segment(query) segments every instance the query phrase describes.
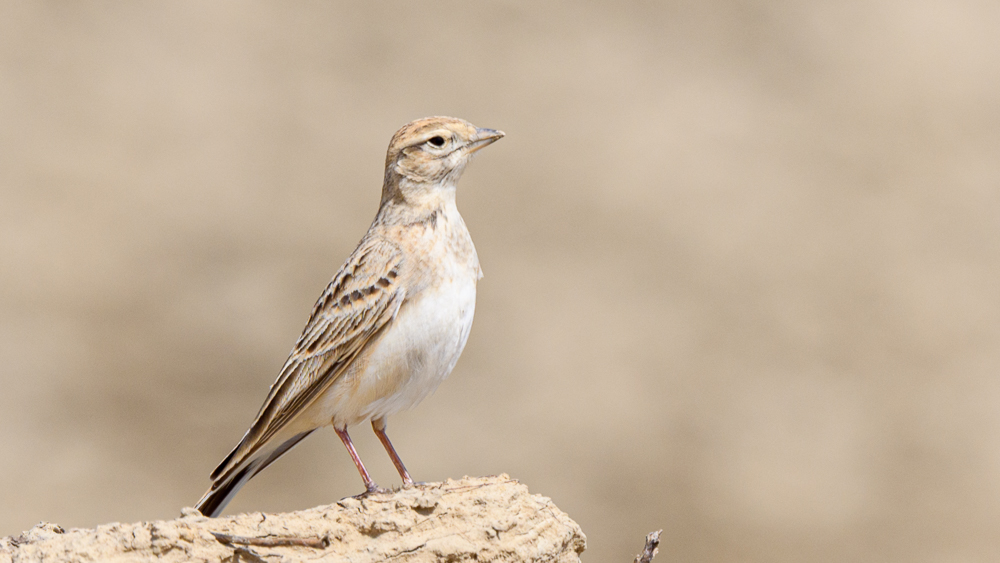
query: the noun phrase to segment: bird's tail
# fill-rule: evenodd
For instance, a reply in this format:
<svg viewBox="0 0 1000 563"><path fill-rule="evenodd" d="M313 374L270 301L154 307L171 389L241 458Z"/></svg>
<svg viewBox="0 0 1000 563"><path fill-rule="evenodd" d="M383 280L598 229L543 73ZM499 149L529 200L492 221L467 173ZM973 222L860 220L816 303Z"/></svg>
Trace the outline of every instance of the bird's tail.
<svg viewBox="0 0 1000 563"><path fill-rule="evenodd" d="M212 485L195 506L204 516L217 517L242 487L253 477L293 447L313 431L309 430L294 436L273 450L264 454L247 460L243 463L237 465L215 478ZM229 462L228 458L223 463Z"/></svg>

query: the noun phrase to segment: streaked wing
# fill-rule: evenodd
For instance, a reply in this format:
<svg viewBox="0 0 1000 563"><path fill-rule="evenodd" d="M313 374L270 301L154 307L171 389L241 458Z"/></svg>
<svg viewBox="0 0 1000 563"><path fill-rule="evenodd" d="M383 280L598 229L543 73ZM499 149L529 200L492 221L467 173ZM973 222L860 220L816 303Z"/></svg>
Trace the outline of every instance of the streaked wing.
<svg viewBox="0 0 1000 563"><path fill-rule="evenodd" d="M240 443L211 475L214 480L239 465L286 425L339 377L368 342L394 318L405 297L405 291L400 287L399 276L404 255L395 244L378 237L366 237L332 280L316 304L308 322L267 397L254 422Z"/></svg>

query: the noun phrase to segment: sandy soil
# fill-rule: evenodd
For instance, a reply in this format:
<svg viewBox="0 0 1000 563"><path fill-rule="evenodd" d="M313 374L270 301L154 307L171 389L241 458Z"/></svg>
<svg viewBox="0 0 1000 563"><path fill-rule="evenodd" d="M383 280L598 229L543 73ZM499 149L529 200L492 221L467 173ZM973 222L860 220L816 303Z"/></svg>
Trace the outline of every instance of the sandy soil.
<svg viewBox="0 0 1000 563"><path fill-rule="evenodd" d="M45 562L113 561L117 563L257 561L267 560L366 563L393 561L412 563L449 561L578 563L587 541L577 524L545 497L529 494L527 488L505 475L484 478L465 478L341 500L335 504L287 513L247 513L220 518L206 518L193 508L185 508L181 518L165 521L105 524L93 529L66 529L53 523L42 523L16 537L0 538L0 563Z"/></svg>
<svg viewBox="0 0 1000 563"><path fill-rule="evenodd" d="M471 339L451 379L415 410L390 419L389 433L418 481L507 472L554 499L588 534L592 561L630 561L648 531L664 527L660 559L674 561L968 561L1000 558L1000 290L1000 9L991 2L706 2L665 3L287 3L283 2L5 3L0 7L0 446L0 535L15 535L44 519L70 527L173 518L208 487L208 474L242 435L297 336L316 297L368 226L377 205L385 146L398 125L429 114L455 115L509 134L473 162L460 186L459 205L477 244L485 273ZM241 491L229 511L288 511L324 504L360 491L358 475L332 431L308 440ZM377 481L398 485L394 470L370 431L358 427L355 440Z"/></svg>

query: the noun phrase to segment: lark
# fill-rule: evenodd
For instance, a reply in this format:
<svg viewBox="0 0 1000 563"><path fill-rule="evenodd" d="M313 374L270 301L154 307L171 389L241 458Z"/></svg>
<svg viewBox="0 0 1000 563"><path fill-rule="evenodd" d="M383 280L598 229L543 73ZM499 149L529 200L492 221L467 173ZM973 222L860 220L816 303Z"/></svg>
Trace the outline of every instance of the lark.
<svg viewBox="0 0 1000 563"><path fill-rule="evenodd" d="M505 136L501 131L476 127L464 120L447 117L430 117L410 122L394 134L388 147L380 206L369 230L320 296L304 329L269 392L257 416L237 446L212 473L212 485L195 507L205 515L216 517L244 484L315 430L331 424L357 466L367 493L380 491L357 454L347 431L350 427L368 420L407 487L414 483L386 434L386 417L412 407L433 392L452 371L466 343L473 322L477 283L482 274L475 247L456 205L456 184L475 152Z"/></svg>

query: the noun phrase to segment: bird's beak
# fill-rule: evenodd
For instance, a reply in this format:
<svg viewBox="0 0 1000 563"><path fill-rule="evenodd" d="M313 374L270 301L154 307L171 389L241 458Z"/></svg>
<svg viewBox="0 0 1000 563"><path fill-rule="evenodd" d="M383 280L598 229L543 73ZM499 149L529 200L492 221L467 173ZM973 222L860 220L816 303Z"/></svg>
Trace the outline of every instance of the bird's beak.
<svg viewBox="0 0 1000 563"><path fill-rule="evenodd" d="M471 154L483 148L505 136L504 132L496 130L481 128L477 128L475 136L468 146L467 152Z"/></svg>

